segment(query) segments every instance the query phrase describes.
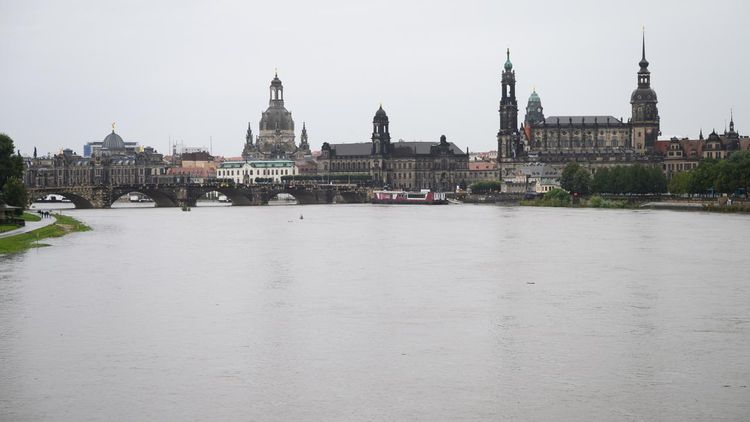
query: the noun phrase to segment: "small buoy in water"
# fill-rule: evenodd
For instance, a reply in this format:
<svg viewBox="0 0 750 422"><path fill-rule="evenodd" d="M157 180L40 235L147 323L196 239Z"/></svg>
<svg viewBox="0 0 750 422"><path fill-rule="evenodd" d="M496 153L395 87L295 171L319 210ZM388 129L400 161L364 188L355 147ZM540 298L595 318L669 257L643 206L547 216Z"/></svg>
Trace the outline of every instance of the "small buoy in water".
<svg viewBox="0 0 750 422"><path fill-rule="evenodd" d="M304 219L303 215L301 214L299 218L300 220Z"/></svg>

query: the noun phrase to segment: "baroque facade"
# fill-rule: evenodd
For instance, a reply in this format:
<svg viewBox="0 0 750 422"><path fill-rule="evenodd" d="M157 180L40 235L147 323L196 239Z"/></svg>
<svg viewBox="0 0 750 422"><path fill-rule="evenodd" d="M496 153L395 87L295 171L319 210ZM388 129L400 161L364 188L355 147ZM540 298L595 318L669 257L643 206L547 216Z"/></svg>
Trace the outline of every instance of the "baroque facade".
<svg viewBox="0 0 750 422"><path fill-rule="evenodd" d="M300 158L311 154L307 137L307 132L304 122L299 147L295 142L294 122L292 118L292 113L286 109L284 102L284 89L281 81L276 74L271 83L269 90L269 106L262 114L259 126L259 134L254 140L251 123L248 123L245 143L242 154L243 159L250 160Z"/></svg>
<svg viewBox="0 0 750 422"><path fill-rule="evenodd" d="M91 157L82 157L67 149L56 155L49 157L28 158L25 163L24 183L28 188L41 187L55 187L97 185L141 185L154 182L155 177L167 174L168 164L164 162L163 156L150 147L131 149L114 130L104 138L100 147L94 150Z"/></svg>
<svg viewBox="0 0 750 422"><path fill-rule="evenodd" d="M608 115L575 116L569 115L558 115L545 117L540 97L534 88L528 100L523 124L518 128L518 108L515 93L516 76L508 52L502 75L502 97L500 103L500 129L497 136L499 153L498 160L503 168L503 175L510 176L521 163L536 162L551 163L560 166L569 161L583 161L591 163L593 167L630 164L637 162L655 164L658 160L654 153L660 125L656 92L651 88L649 65L645 55L645 36L642 45L642 54L637 75L637 86L630 96L631 118L627 121Z"/></svg>
<svg viewBox="0 0 750 422"><path fill-rule="evenodd" d="M663 157L663 169L667 178L671 178L674 174L696 168L702 159L724 159L736 151L750 151L750 137L742 136L736 131L732 113L730 113L729 129L720 134L714 130L709 134L708 138L704 138L702 129L697 139L681 138L683 139L673 138L669 140L660 140L655 142L655 152Z"/></svg>
<svg viewBox="0 0 750 422"><path fill-rule="evenodd" d="M448 142L445 136L441 136L440 142L392 142L389 130L389 118L381 106L377 111L373 119L372 133L370 142L332 144L324 142L319 159L319 174L341 175L348 174L369 175L376 185L402 189L430 189L444 191L452 191L458 186L468 182L468 152L464 152L452 142Z"/></svg>

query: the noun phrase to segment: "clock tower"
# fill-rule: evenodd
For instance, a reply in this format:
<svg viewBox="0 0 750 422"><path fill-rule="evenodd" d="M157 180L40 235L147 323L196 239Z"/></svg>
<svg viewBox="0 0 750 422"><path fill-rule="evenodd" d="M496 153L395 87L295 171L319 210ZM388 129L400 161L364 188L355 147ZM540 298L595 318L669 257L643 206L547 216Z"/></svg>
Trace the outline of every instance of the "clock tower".
<svg viewBox="0 0 750 422"><path fill-rule="evenodd" d="M540 98L534 89L532 93L529 98L526 109L526 113L524 121L524 126L532 126L544 122L545 118L543 113L543 109Z"/></svg>
<svg viewBox="0 0 750 422"><path fill-rule="evenodd" d="M648 69L649 63L646 59L645 54L645 35L644 33L642 48L642 58L639 63L640 69L638 72L638 84L637 89L632 92L631 99L632 112L631 123L631 147L639 153L651 153L659 135L660 121L657 105L657 96L654 90L650 86L650 73Z"/></svg>

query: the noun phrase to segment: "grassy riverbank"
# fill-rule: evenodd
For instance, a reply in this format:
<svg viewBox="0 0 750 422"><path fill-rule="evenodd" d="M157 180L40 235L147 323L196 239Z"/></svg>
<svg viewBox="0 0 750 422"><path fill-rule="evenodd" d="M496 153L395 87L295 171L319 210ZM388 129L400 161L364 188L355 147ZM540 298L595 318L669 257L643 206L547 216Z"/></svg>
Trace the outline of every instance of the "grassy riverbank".
<svg viewBox="0 0 750 422"><path fill-rule="evenodd" d="M71 217L62 215L55 215L56 222L51 225L29 232L3 238L0 238L0 254L6 254L18 252L35 247L50 246L40 242L38 241L48 238L60 237L72 232L79 232L92 230L91 228ZM36 216L29 214L32 218Z"/></svg>
<svg viewBox="0 0 750 422"><path fill-rule="evenodd" d="M41 216L34 214L26 212L24 212L20 218L26 221L30 221L34 222L39 221L41 220Z"/></svg>
<svg viewBox="0 0 750 422"><path fill-rule="evenodd" d="M25 221L40 221L41 217L37 215L25 212L19 218ZM0 233L1 233L17 229L20 226L13 224L0 224Z"/></svg>
<svg viewBox="0 0 750 422"><path fill-rule="evenodd" d="M644 202L607 199L597 195L575 198L565 191L560 189L556 189L537 199L520 201L520 206L553 207L588 208L628 209L653 209L714 212L723 213L750 213L750 205L742 203L728 205L715 200L701 202L672 200L649 202Z"/></svg>
<svg viewBox="0 0 750 422"><path fill-rule="evenodd" d="M557 207L605 208L618 209L631 208L637 208L637 204L628 202L623 200L609 200L596 195L586 198L577 198L574 200L568 192L561 189L554 189L543 196L543 197L531 200L522 200L519 205L526 206Z"/></svg>

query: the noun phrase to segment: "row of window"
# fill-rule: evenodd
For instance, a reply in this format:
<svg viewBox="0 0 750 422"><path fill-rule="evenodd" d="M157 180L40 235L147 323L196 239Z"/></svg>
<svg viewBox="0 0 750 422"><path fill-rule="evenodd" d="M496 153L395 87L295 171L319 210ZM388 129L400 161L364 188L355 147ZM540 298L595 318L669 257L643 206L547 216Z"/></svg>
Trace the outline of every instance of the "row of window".
<svg viewBox="0 0 750 422"><path fill-rule="evenodd" d="M441 169L443 170L466 169L469 163L450 161L444 159L439 162L426 161L424 162L407 162L385 163L382 170L410 170L414 169L418 170ZM366 171L378 169L378 166L367 162L330 162L330 171ZM327 171L328 169L324 166Z"/></svg>
<svg viewBox="0 0 750 422"><path fill-rule="evenodd" d="M544 133L543 131L537 131L536 134L537 137L542 137ZM580 135L581 131L580 130L571 131L571 134ZM625 130L622 130L618 132L624 136L625 136L629 133ZM560 135L567 135L568 131L564 130L560 130ZM608 132L612 135L617 135L618 131L614 130ZM600 130L598 135L605 135L606 131ZM546 131L550 134L556 133L554 129ZM592 135L593 132L589 130L590 131L586 131L586 135Z"/></svg>
<svg viewBox="0 0 750 422"><path fill-rule="evenodd" d="M224 176L222 177L249 175L249 176L260 175L266 176L273 175L290 175L289 169L259 169L254 173L253 169L248 170L217 170L217 176Z"/></svg>
<svg viewBox="0 0 750 422"><path fill-rule="evenodd" d="M620 142L616 139L612 139L611 141L595 140L587 140L583 141L579 140L566 140L548 141L545 143L549 146L556 147L604 147L617 148L621 146L625 147L627 143L620 144ZM537 140L535 144L536 148L541 148L545 144L541 140Z"/></svg>
<svg viewBox="0 0 750 422"><path fill-rule="evenodd" d="M689 163L668 163L664 165L665 170L669 172L679 171L683 171L692 169L698 166L698 162L693 162Z"/></svg>

